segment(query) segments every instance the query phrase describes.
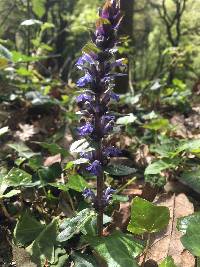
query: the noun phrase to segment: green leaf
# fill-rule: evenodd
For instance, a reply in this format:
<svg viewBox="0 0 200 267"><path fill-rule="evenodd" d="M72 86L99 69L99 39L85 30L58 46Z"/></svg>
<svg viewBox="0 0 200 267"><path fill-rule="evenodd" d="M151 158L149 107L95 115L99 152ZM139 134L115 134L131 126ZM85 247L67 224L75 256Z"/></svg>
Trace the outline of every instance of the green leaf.
<svg viewBox="0 0 200 267"><path fill-rule="evenodd" d="M94 43L90 42L89 42L83 47L82 51L83 53L90 54L91 52L97 54L95 53L99 53L101 51Z"/></svg>
<svg viewBox="0 0 200 267"><path fill-rule="evenodd" d="M69 178L67 185L67 187L76 191L81 192L86 188L90 188L89 184L84 180L84 178L79 175L71 175Z"/></svg>
<svg viewBox="0 0 200 267"><path fill-rule="evenodd" d="M177 267L174 262L173 258L170 256L168 256L160 265L159 263L159 267Z"/></svg>
<svg viewBox="0 0 200 267"><path fill-rule="evenodd" d="M33 242L27 249L27 250L31 255L34 262L38 264L36 265L39 267L43 267L47 259L50 263L54 263L54 254L56 242L57 230L57 221L55 220L53 220L50 224L46 226L43 230Z"/></svg>
<svg viewBox="0 0 200 267"><path fill-rule="evenodd" d="M1 136L7 133L8 131L9 133L9 127L7 125L6 127L0 128L0 136Z"/></svg>
<svg viewBox="0 0 200 267"><path fill-rule="evenodd" d="M48 167L42 167L39 169L38 170L38 175L40 179L43 184L44 185L48 183L50 183L54 182L56 178L59 178L62 172L62 171L61 167L59 163L55 163L50 166Z"/></svg>
<svg viewBox="0 0 200 267"><path fill-rule="evenodd" d="M169 128L169 121L166 119L157 119L153 120L149 123L144 125L143 127L147 129L154 130L156 131L159 130L163 129L164 130Z"/></svg>
<svg viewBox="0 0 200 267"><path fill-rule="evenodd" d="M66 260L67 260L69 256L66 252L65 249L58 247L55 249L54 262L55 263L51 264L51 267L65 267L66 265Z"/></svg>
<svg viewBox="0 0 200 267"><path fill-rule="evenodd" d="M135 173L136 171L136 169L128 167L129 166L119 165L121 164L117 165L111 164L113 165L108 165L105 169L106 172L111 175L120 176L130 175Z"/></svg>
<svg viewBox="0 0 200 267"><path fill-rule="evenodd" d="M117 119L116 123L120 125L127 125L132 123L136 121L137 119L138 118L131 113L129 114L118 119Z"/></svg>
<svg viewBox="0 0 200 267"><path fill-rule="evenodd" d="M8 146L16 151L19 155L21 157L28 159L34 156L38 155L38 153L35 153L28 147L23 143L21 142L16 143L8 144Z"/></svg>
<svg viewBox="0 0 200 267"><path fill-rule="evenodd" d="M68 156L69 154L67 150L59 146L58 144L54 143L39 142L35 142L40 145L44 148L48 150L52 155L60 154L64 157Z"/></svg>
<svg viewBox="0 0 200 267"><path fill-rule="evenodd" d="M196 139L198 140L193 140L183 141L178 148L178 151L179 153L183 151L194 152L200 149L200 139Z"/></svg>
<svg viewBox="0 0 200 267"><path fill-rule="evenodd" d="M200 237L200 226L199 228L200 222L200 212L197 212L193 214L192 215L183 217L178 219L178 223L177 226L178 230L185 234L181 237L181 241L184 247L188 250L195 256L200 257L200 241L199 243Z"/></svg>
<svg viewBox="0 0 200 267"><path fill-rule="evenodd" d="M91 257L91 255L77 253L74 253L72 256L74 260L74 267L98 267L98 266L94 258Z"/></svg>
<svg viewBox="0 0 200 267"><path fill-rule="evenodd" d="M196 167L196 168L190 171L184 171L179 179L180 181L184 183L190 187L195 191L199 193L200 193L200 168L198 167Z"/></svg>
<svg viewBox="0 0 200 267"><path fill-rule="evenodd" d="M22 192L19 190L14 189L12 190L7 193L3 195L0 195L0 199L3 198L10 198L14 196L19 194L20 193Z"/></svg>
<svg viewBox="0 0 200 267"><path fill-rule="evenodd" d="M167 207L161 206L157 206L148 201L138 197L135 197L132 203L131 210L131 219L128 226L127 230L135 234L137 234L152 233L160 231L167 226L170 218L169 210Z"/></svg>
<svg viewBox="0 0 200 267"><path fill-rule="evenodd" d="M92 247L100 256L104 258L108 266L109 267L138 267L138 265L134 258L138 256L142 251L143 249L143 245L137 241L133 239L133 237L132 236L128 234L124 234L120 232L116 232L112 235L107 237L101 237L103 238L97 237L92 237L88 236L84 237L84 240L89 243Z"/></svg>
<svg viewBox="0 0 200 267"><path fill-rule="evenodd" d="M92 151L95 149L91 147L90 148L90 143L85 139L81 139L77 141L76 141L73 143L72 144L70 148L70 152L73 153L87 152Z"/></svg>
<svg viewBox="0 0 200 267"><path fill-rule="evenodd" d="M45 225L44 225L39 222L33 217L28 213L25 213L19 220L16 225L14 232L14 236L15 240L18 245L27 246L25 245L29 244L34 241L37 237L43 230L45 227Z"/></svg>
<svg viewBox="0 0 200 267"><path fill-rule="evenodd" d="M87 222L95 214L89 209L85 209L81 211L74 217L73 218L64 220L62 224L60 225L60 229L62 230L58 236L57 239L58 242L63 242L68 240L74 236L74 235L79 233L84 227Z"/></svg>
<svg viewBox="0 0 200 267"><path fill-rule="evenodd" d="M12 60L12 55L11 53L7 48L0 44L0 69L2 69L8 66L9 62L13 61Z"/></svg>
<svg viewBox="0 0 200 267"><path fill-rule="evenodd" d="M179 161L178 159L167 159L165 160L158 160L154 162L147 166L146 170L145 168L145 173L143 174L148 175L153 175L158 174L162 171L170 168L174 168L178 165Z"/></svg>
<svg viewBox="0 0 200 267"><path fill-rule="evenodd" d="M46 6L45 8L46 0L32 0L32 8L34 13L40 18L45 14Z"/></svg>
<svg viewBox="0 0 200 267"><path fill-rule="evenodd" d="M8 186L12 186L14 187L30 185L32 182L32 176L28 173L20 169L13 167L5 177L4 183L8 185Z"/></svg>

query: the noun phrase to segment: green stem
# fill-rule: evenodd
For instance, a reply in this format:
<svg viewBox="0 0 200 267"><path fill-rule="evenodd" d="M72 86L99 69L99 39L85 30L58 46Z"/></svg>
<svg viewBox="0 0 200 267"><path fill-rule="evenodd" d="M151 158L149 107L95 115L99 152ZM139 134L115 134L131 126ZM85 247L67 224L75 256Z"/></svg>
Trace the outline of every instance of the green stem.
<svg viewBox="0 0 200 267"><path fill-rule="evenodd" d="M150 245L150 241L151 235L152 234L148 233L148 236L145 250L143 255L144 255L143 261L141 266L144 267L146 261L148 250Z"/></svg>

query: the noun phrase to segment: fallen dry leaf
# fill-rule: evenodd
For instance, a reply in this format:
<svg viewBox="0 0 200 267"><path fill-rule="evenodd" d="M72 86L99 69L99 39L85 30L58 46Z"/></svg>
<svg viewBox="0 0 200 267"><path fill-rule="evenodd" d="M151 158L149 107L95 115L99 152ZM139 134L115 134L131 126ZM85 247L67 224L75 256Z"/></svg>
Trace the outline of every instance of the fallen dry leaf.
<svg viewBox="0 0 200 267"><path fill-rule="evenodd" d="M47 157L44 162L44 166L47 167L53 165L53 164L58 162L59 164L61 161L61 154L55 154L57 155Z"/></svg>
<svg viewBox="0 0 200 267"><path fill-rule="evenodd" d="M25 124L19 124L20 131L16 131L15 136L16 137L20 139L18 140L25 141L26 141L30 139L31 137L39 132L39 128L34 126L35 125Z"/></svg>
<svg viewBox="0 0 200 267"><path fill-rule="evenodd" d="M161 232L151 235L150 247L147 253L146 261L149 260L153 260L159 263L168 256L172 256L176 265L182 267L195 267L195 260L192 254L185 250L180 240L182 235L176 228L178 218L192 214L194 210L193 204L189 201L185 194L174 195L170 197L169 195L163 194L155 199L154 203L158 205L165 206L169 208L170 212L170 220L169 224L167 228ZM141 263L143 259L143 255L140 259Z"/></svg>

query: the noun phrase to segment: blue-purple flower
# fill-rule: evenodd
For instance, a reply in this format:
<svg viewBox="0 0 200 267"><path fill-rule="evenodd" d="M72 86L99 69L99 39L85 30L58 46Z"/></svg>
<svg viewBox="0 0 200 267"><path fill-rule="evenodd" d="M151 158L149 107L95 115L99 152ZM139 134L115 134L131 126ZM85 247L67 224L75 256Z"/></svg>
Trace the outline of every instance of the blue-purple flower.
<svg viewBox="0 0 200 267"><path fill-rule="evenodd" d="M76 101L77 103L81 103L82 102L83 103L87 101L90 102L94 99L93 98L91 95L84 93L82 94L80 94L80 95L76 97Z"/></svg>
<svg viewBox="0 0 200 267"><path fill-rule="evenodd" d="M102 199L104 206L107 206L108 205L110 200L111 200L113 193L115 193L116 190L115 190L110 187L106 188L103 192L103 199Z"/></svg>
<svg viewBox="0 0 200 267"><path fill-rule="evenodd" d="M77 81L77 86L80 87L84 87L88 85L88 84L92 82L92 76L88 73L87 73Z"/></svg>
<svg viewBox="0 0 200 267"><path fill-rule="evenodd" d="M91 134L94 130L94 128L91 123L87 122L86 124L78 128L78 132L80 136L85 136Z"/></svg>
<svg viewBox="0 0 200 267"><path fill-rule="evenodd" d="M84 189L83 193L82 193L85 199L86 198L90 198L93 202L95 200L95 196L96 197L94 192L90 189L86 188L87 189Z"/></svg>
<svg viewBox="0 0 200 267"><path fill-rule="evenodd" d="M121 150L120 149L113 146L112 146L105 148L103 152L107 157L116 157L120 155L121 155Z"/></svg>
<svg viewBox="0 0 200 267"><path fill-rule="evenodd" d="M86 169L92 173L93 175L97 176L101 175L102 171L102 165L100 161L99 160L95 160L90 166L86 168Z"/></svg>

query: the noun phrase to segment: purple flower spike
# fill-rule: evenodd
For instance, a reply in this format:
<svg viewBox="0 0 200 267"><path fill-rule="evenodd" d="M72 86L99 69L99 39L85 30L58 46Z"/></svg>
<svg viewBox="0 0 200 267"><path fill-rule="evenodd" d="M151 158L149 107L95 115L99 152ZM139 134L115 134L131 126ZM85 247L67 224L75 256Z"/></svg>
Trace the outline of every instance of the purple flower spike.
<svg viewBox="0 0 200 267"><path fill-rule="evenodd" d="M77 103L81 103L82 102L83 103L87 101L89 102L93 100L92 96L85 93L82 94L78 96L77 95L76 101Z"/></svg>
<svg viewBox="0 0 200 267"><path fill-rule="evenodd" d="M100 161L96 160L90 165L90 166L86 168L86 169L92 173L93 175L98 176L102 173L102 166Z"/></svg>
<svg viewBox="0 0 200 267"><path fill-rule="evenodd" d="M84 198L90 198L91 200L95 200L95 196L94 192L90 189L86 188L85 190L84 188L83 194Z"/></svg>
<svg viewBox="0 0 200 267"><path fill-rule="evenodd" d="M94 129L91 123L87 123L81 127L78 128L78 131L80 136L84 136L88 135L92 133Z"/></svg>
<svg viewBox="0 0 200 267"><path fill-rule="evenodd" d="M112 146L110 147L109 147L104 150L104 154L108 157L115 157L121 155L121 150L113 146Z"/></svg>
<svg viewBox="0 0 200 267"><path fill-rule="evenodd" d="M84 65L87 63L92 64L94 64L94 61L91 56L87 54L83 54L78 60L76 64L77 68L82 70Z"/></svg>
<svg viewBox="0 0 200 267"><path fill-rule="evenodd" d="M116 190L115 190L110 187L106 188L103 192L103 199L102 199L104 206L107 206L108 205L110 200L111 200L113 193L115 193Z"/></svg>
<svg viewBox="0 0 200 267"><path fill-rule="evenodd" d="M77 86L80 87L84 87L90 83L92 82L92 76L88 73L86 73L85 76L81 77L77 82Z"/></svg>

